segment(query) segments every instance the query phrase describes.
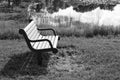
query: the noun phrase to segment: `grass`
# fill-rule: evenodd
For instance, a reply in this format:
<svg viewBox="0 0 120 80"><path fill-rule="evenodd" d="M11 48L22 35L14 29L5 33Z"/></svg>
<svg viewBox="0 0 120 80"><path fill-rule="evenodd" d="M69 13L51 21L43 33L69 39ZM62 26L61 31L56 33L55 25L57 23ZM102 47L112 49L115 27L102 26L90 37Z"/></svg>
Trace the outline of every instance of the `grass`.
<svg viewBox="0 0 120 80"><path fill-rule="evenodd" d="M1 21L12 20L23 22L27 22L27 14L24 10L23 12L19 12L18 14L18 12L14 13L0 13L0 19Z"/></svg>
<svg viewBox="0 0 120 80"><path fill-rule="evenodd" d="M0 21L0 39L20 39L21 37L18 32L20 28L22 28L28 24L26 23L20 22L12 20L9 20L5 21Z"/></svg>
<svg viewBox="0 0 120 80"><path fill-rule="evenodd" d="M70 25L66 24L68 25L64 24L66 25L63 24L62 26L61 24L58 26L54 26L54 27L49 25L42 25L38 26L40 28L48 28L48 27L49 26L50 29L51 28L56 29L54 30L58 33L57 34L63 37L72 37L70 36L79 37L84 37L88 38L101 36L102 37L111 37L109 36L114 37L118 37L120 33L120 29L118 25L118 27L110 26L102 26L104 25L100 26L92 24L83 23L79 22L72 22L72 24Z"/></svg>
<svg viewBox="0 0 120 80"><path fill-rule="evenodd" d="M58 32L56 33L62 37L72 37L70 36L79 37L85 37L87 38L99 36L104 37L104 36L107 37L118 37L120 33L120 28L118 27L114 28L113 26L99 26L87 24L79 23L77 22L76 24L76 22L72 24L72 27L62 25L62 26L55 27L51 26L48 27L48 25L44 26L46 25L37 26L40 28L52 28L56 30L54 31ZM9 21L0 21L0 26L1 24L0 31L0 39L21 39L22 37L18 32L20 28L23 28L27 26L29 24L27 23L22 22L11 20L7 20Z"/></svg>
<svg viewBox="0 0 120 80"><path fill-rule="evenodd" d="M0 46L0 75L1 80L5 80L9 79L14 80L18 79L19 80L24 80L28 79L35 80L43 80L41 79L48 80L94 80L115 80L120 79L120 53L119 55L120 49L120 43L119 39L115 39L113 38L109 39L99 38L92 38L88 39L84 38L68 37L62 37L58 44L58 47L59 51L56 55L51 53L52 52L46 53L44 53L45 58L44 59L44 64L41 66L37 64L36 55L34 55L29 65L25 70L25 68L20 71L20 69L22 65L26 59L27 55L32 54L32 53L28 48L26 44L23 40L0 40L1 45Z"/></svg>

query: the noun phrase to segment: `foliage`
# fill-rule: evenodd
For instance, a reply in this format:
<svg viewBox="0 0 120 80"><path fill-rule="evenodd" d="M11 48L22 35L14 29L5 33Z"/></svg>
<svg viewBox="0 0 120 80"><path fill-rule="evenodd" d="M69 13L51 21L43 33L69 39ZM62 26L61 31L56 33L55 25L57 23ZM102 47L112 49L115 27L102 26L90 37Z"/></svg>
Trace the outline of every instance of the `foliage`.
<svg viewBox="0 0 120 80"><path fill-rule="evenodd" d="M13 0L13 4L15 4L17 6L20 4L22 0Z"/></svg>
<svg viewBox="0 0 120 80"><path fill-rule="evenodd" d="M94 27L92 24L92 26L89 24L85 24L81 23L77 24L76 22L76 27L74 24L74 27L64 26L62 26L62 25L58 27L54 27L49 25L45 25L47 26L43 25L39 26L39 28L52 28L56 30L54 31L58 32L56 33L62 37L72 37L70 36L75 37L84 37L89 38L101 36L102 37L106 37L110 38L110 36L113 37L119 37L120 33L120 28L118 27L115 28L111 26L112 27L108 26L110 27L106 26L98 26L94 25ZM23 23L23 21L19 22L15 22L14 20L12 21L2 21L0 24L1 25L0 30L0 39L18 39L23 38L19 35L18 30L19 28L26 27L26 25L29 23ZM50 33L45 32L41 34L45 35ZM18 17L15 18L14 16L14 19L18 19ZM23 20L22 17L21 20Z"/></svg>
<svg viewBox="0 0 120 80"><path fill-rule="evenodd" d="M119 69L120 71L120 58L119 54L120 50L120 43L119 39L111 38L112 39L96 38L91 38L89 39L85 38L67 37L62 37L60 41L59 40L58 48L59 52L56 54L50 53L52 52L47 52L42 55L44 56L43 63L44 61L43 65L38 65L37 62L37 58L36 60L37 55L35 53L32 57L26 66L22 70L21 68L24 63L28 58L29 54L34 54L29 50L27 46L23 40L0 40L0 64L0 79L3 80L78 80L82 79L83 80L115 80L120 79L120 74Z"/></svg>
<svg viewBox="0 0 120 80"><path fill-rule="evenodd" d="M8 20L10 21L1 21L0 24L0 39L3 39L1 40L6 39L19 39L23 37L18 33L20 28L22 28L28 23L22 23L12 20Z"/></svg>

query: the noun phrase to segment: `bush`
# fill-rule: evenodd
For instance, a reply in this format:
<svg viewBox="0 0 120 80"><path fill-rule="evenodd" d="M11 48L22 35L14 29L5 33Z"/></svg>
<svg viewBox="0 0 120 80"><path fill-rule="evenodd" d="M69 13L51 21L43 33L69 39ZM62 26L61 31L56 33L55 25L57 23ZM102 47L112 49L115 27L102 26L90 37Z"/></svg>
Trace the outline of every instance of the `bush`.
<svg viewBox="0 0 120 80"><path fill-rule="evenodd" d="M27 12L25 10L19 13L0 13L0 20L4 21L5 20L13 20L20 21L24 22L27 21Z"/></svg>
<svg viewBox="0 0 120 80"><path fill-rule="evenodd" d="M22 38L21 35L20 35L16 32L10 30L0 33L0 38L1 40L10 39L18 39Z"/></svg>
<svg viewBox="0 0 120 80"><path fill-rule="evenodd" d="M14 21L1 21L0 24L1 25L0 30L0 39L3 39L1 40L6 39L20 39L23 37L17 32L19 32L19 28L21 28L25 27L27 23L23 23Z"/></svg>
<svg viewBox="0 0 120 80"><path fill-rule="evenodd" d="M18 6L21 8L27 8L29 4L27 1L27 3L25 2L20 2L22 3Z"/></svg>
<svg viewBox="0 0 120 80"><path fill-rule="evenodd" d="M54 31L58 32L56 33L62 37L84 37L89 38L98 36L105 37L113 37L111 36L115 37L119 36L120 32L120 28L118 27L114 28L116 27L111 26L107 27L109 26L103 26L91 25L87 26L89 25L87 24L78 23L82 25L80 25L76 24L78 25L74 27L64 27L58 26L60 27L55 27L47 25L45 26L46 25L42 25L38 28L52 28L56 30ZM0 26L1 24L0 31L0 39L20 39L22 38L21 35L20 36L18 32L19 28L27 27L25 26L29 24L27 23L25 23L17 22L13 20L14 21L1 21ZM46 32L44 33L40 33L44 35L45 35L49 33L50 32Z"/></svg>

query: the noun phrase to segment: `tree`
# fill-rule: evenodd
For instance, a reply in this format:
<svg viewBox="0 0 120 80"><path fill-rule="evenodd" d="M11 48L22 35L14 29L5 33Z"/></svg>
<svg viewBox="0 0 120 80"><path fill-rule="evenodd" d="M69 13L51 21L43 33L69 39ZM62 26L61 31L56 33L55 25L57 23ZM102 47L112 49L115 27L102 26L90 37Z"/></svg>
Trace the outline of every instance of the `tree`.
<svg viewBox="0 0 120 80"><path fill-rule="evenodd" d="M56 0L52 1L53 6L55 11L59 10L58 9L63 7L63 3L65 3L61 0Z"/></svg>
<svg viewBox="0 0 120 80"><path fill-rule="evenodd" d="M10 4L11 0L7 0L8 2L8 6L10 6Z"/></svg>
<svg viewBox="0 0 120 80"><path fill-rule="evenodd" d="M17 6L19 6L19 5L21 2L21 0L13 0L13 4Z"/></svg>
<svg viewBox="0 0 120 80"><path fill-rule="evenodd" d="M17 6L19 6L19 5L21 2L21 0L7 0L8 2L8 7L13 6L13 4ZM12 4L12 5L11 6L11 4Z"/></svg>

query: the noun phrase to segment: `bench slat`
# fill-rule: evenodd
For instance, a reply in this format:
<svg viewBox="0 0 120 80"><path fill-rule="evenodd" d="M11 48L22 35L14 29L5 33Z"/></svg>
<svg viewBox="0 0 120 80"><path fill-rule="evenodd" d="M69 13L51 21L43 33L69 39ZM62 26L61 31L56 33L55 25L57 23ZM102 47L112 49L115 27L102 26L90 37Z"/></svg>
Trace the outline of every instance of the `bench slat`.
<svg viewBox="0 0 120 80"><path fill-rule="evenodd" d="M36 49L41 49L41 48L44 43L44 41L41 42L40 41ZM43 35L41 39L45 39L45 35L44 37Z"/></svg>
<svg viewBox="0 0 120 80"><path fill-rule="evenodd" d="M33 21L30 23L24 28L25 32L29 31L30 28L34 25L35 25L35 22Z"/></svg>
<svg viewBox="0 0 120 80"><path fill-rule="evenodd" d="M38 33L36 29L33 29L30 34L28 34L29 39L31 39L32 38L34 34Z"/></svg>
<svg viewBox="0 0 120 80"><path fill-rule="evenodd" d="M44 44L45 41L41 41L43 42L39 42L39 44L37 48L37 49L41 49L41 48ZM43 36L42 39L45 39L46 36Z"/></svg>
<svg viewBox="0 0 120 80"><path fill-rule="evenodd" d="M41 34L37 33L36 31L30 39L32 40L36 40L37 38L36 37Z"/></svg>
<svg viewBox="0 0 120 80"><path fill-rule="evenodd" d="M51 38L49 39L51 42L53 46L54 37L55 36L51 36ZM50 46L47 47L50 48ZM53 47L53 48L54 48L55 47Z"/></svg>
<svg viewBox="0 0 120 80"><path fill-rule="evenodd" d="M30 39L33 40L37 40L39 38L40 34L37 34L34 39ZM32 42L31 45L34 46L35 42Z"/></svg>
<svg viewBox="0 0 120 80"><path fill-rule="evenodd" d="M39 34L37 30L35 30L32 32L31 33L29 37L29 39L33 40L36 35Z"/></svg>
<svg viewBox="0 0 120 80"><path fill-rule="evenodd" d="M53 46L55 49L57 46L58 38L60 37L56 36L55 37L55 38Z"/></svg>
<svg viewBox="0 0 120 80"><path fill-rule="evenodd" d="M44 48L51 48L48 42L45 44ZM51 41L52 38L52 36L50 36L48 37L48 40L50 40ZM53 43L51 42L51 43Z"/></svg>
<svg viewBox="0 0 120 80"><path fill-rule="evenodd" d="M24 31L27 33L28 36L34 29L35 23L31 28L30 27L28 31Z"/></svg>
<svg viewBox="0 0 120 80"><path fill-rule="evenodd" d="M43 49L44 49L46 45L50 45L46 43L49 43L46 41L44 41L42 46L38 48ZM44 39L48 39L49 37L50 36L45 36Z"/></svg>
<svg viewBox="0 0 120 80"><path fill-rule="evenodd" d="M35 43L33 47L35 49L37 49L38 45L40 42L35 42ZM40 35L38 39L36 40L39 40L43 38L44 37Z"/></svg>

